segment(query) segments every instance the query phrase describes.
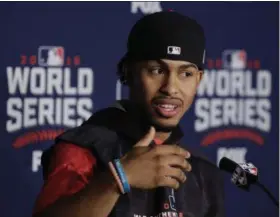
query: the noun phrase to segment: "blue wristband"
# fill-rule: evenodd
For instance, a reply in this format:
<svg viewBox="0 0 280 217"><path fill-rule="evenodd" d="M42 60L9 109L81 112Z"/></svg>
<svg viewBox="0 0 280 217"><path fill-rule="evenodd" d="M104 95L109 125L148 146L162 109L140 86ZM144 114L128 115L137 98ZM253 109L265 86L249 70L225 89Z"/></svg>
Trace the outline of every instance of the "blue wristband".
<svg viewBox="0 0 280 217"><path fill-rule="evenodd" d="M115 167L122 183L125 194L126 193L130 192L130 186L128 182L127 178L124 171L119 159L115 159L114 162Z"/></svg>

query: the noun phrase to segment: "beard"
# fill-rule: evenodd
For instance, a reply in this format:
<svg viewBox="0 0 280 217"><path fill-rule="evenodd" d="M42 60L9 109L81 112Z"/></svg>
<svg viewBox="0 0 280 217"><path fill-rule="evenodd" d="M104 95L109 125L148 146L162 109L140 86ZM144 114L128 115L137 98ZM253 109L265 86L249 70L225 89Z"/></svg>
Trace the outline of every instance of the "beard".
<svg viewBox="0 0 280 217"><path fill-rule="evenodd" d="M158 132L162 132L169 133L173 131L177 126L178 125L170 126L164 126L160 124L154 123L153 122L153 126L154 126L156 131Z"/></svg>
<svg viewBox="0 0 280 217"><path fill-rule="evenodd" d="M178 123L176 124L166 124L159 122L161 121L156 120L156 117L155 117L151 115L150 115L149 119L148 117L149 123L150 125L154 126L155 130L158 132L162 132L169 133L171 132L178 127Z"/></svg>

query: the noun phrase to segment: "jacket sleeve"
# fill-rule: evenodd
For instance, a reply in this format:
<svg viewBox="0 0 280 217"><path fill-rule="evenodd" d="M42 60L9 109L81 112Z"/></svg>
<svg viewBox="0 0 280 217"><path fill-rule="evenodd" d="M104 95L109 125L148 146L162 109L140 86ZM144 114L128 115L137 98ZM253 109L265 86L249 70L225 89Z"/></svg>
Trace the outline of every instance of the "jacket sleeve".
<svg viewBox="0 0 280 217"><path fill-rule="evenodd" d="M93 174L93 168L97 162L89 150L79 147L73 144L64 143L60 143L55 146L51 155L50 158L49 164L44 166L48 167L47 173L41 190L37 198L35 205L33 209L33 214L41 211L45 208L53 203L60 198L68 196L74 194L84 188Z"/></svg>

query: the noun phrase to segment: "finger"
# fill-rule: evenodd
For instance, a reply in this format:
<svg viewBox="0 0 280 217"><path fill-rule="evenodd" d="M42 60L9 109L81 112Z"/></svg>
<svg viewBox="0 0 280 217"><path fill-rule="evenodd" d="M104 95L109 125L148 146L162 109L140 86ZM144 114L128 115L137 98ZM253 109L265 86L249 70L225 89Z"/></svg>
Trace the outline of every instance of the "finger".
<svg viewBox="0 0 280 217"><path fill-rule="evenodd" d="M157 183L157 187L170 187L176 190L177 189L178 189L180 185L178 181L176 179L169 177L165 176L161 176L161 178L160 176Z"/></svg>
<svg viewBox="0 0 280 217"><path fill-rule="evenodd" d="M164 156L160 158L159 159L159 164L162 166L178 167L185 171L190 172L192 168L190 164L184 157L177 155L167 155L169 156Z"/></svg>
<svg viewBox="0 0 280 217"><path fill-rule="evenodd" d="M150 145L150 144L153 140L155 138L155 134L156 132L154 127L151 127L148 133L133 147L146 147Z"/></svg>
<svg viewBox="0 0 280 217"><path fill-rule="evenodd" d="M162 167L164 168L162 172L160 173L161 175L174 178L178 181L182 183L184 183L185 182L187 178L185 174L181 169L172 167Z"/></svg>
<svg viewBox="0 0 280 217"><path fill-rule="evenodd" d="M186 150L182 148L177 145L159 145L161 146L156 146L154 149L154 154L157 155L171 155L169 154L179 155L185 158L189 158L190 157L190 153Z"/></svg>

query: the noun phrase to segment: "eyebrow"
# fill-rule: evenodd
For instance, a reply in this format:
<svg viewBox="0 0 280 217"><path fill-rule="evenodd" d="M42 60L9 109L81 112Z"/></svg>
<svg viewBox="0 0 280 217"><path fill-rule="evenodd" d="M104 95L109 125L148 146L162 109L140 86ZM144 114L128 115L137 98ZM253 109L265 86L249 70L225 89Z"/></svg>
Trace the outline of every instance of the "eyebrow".
<svg viewBox="0 0 280 217"><path fill-rule="evenodd" d="M197 64L192 63L188 63L186 64L181 65L180 64L179 69L184 69L188 68L193 67L196 69L197 69L199 68L195 65ZM163 66L168 67L168 65L163 61L159 59L160 60L156 60L157 63L160 64L165 65Z"/></svg>
<svg viewBox="0 0 280 217"><path fill-rule="evenodd" d="M189 68L192 67L198 69L198 68L195 64L191 63L187 64L184 64L179 67L181 69Z"/></svg>

